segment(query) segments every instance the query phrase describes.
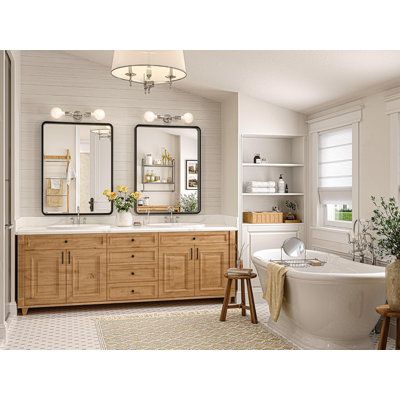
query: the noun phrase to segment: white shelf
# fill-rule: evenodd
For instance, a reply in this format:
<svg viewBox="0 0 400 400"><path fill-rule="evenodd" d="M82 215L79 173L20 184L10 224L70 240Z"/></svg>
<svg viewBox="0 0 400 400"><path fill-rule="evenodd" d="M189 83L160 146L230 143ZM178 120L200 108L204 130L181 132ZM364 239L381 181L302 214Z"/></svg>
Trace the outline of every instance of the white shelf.
<svg viewBox="0 0 400 400"><path fill-rule="evenodd" d="M303 193L242 193L243 196L302 196L305 194Z"/></svg>
<svg viewBox="0 0 400 400"><path fill-rule="evenodd" d="M242 163L242 166L245 167L304 167L304 164L292 163L263 163L259 164L251 163Z"/></svg>

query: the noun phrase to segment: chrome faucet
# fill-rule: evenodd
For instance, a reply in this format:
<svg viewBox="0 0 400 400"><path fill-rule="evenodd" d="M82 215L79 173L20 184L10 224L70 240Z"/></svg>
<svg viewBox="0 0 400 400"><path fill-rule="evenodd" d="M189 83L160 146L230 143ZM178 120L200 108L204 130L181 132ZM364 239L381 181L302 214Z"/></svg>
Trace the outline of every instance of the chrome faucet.
<svg viewBox="0 0 400 400"><path fill-rule="evenodd" d="M167 209L167 210L170 214L169 218L165 216L166 222L173 223L174 221L173 213L174 211L174 207L170 206Z"/></svg>
<svg viewBox="0 0 400 400"><path fill-rule="evenodd" d="M352 260L355 261L356 259L356 255L358 254L360 259L359 262L361 263L365 263L365 255L368 250L371 255L371 261L373 265L376 265L377 261L375 250L374 238L369 231L370 227L370 221L363 221L356 219L353 224L353 235L352 239L349 233L348 236L348 243L352 245ZM357 233L355 232L358 225ZM359 231L361 226L361 232Z"/></svg>

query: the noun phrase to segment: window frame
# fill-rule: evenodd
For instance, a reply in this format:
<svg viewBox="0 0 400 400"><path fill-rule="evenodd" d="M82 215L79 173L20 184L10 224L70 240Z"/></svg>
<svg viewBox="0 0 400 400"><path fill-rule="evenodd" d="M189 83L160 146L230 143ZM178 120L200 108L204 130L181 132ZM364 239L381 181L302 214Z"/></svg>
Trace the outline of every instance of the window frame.
<svg viewBox="0 0 400 400"><path fill-rule="evenodd" d="M362 104L357 103L353 103L345 108L338 108L332 112L322 115L321 114L312 119L308 120L310 141L309 142L309 165L310 169L309 188L310 199L309 206L310 221L309 223L311 228L325 228L334 229L340 231L347 231L351 229L351 225L354 220L358 218L359 205L359 125L362 115ZM320 201L318 189L319 189L319 134L332 130L351 126L352 132L352 221L347 222L339 221L327 221L326 214L326 208ZM309 239L312 241L312 234Z"/></svg>

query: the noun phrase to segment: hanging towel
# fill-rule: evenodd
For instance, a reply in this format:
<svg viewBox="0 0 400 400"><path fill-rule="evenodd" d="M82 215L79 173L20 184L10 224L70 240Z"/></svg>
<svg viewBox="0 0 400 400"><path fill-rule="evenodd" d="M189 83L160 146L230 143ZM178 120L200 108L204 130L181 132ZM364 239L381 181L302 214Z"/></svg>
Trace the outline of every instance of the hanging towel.
<svg viewBox="0 0 400 400"><path fill-rule="evenodd" d="M285 278L288 268L276 263L270 262L267 265L267 270L265 290L263 294L263 298L268 302L270 313L271 318L276 322L278 320L283 301L284 295L284 288Z"/></svg>
<svg viewBox="0 0 400 400"><path fill-rule="evenodd" d="M248 187L259 188L275 188L276 184L276 182L274 181L250 181L246 183L247 188Z"/></svg>
<svg viewBox="0 0 400 400"><path fill-rule="evenodd" d="M61 189L61 181L60 179L50 178L50 188L54 190L58 190Z"/></svg>
<svg viewBox="0 0 400 400"><path fill-rule="evenodd" d="M76 178L76 173L74 169L74 168L71 163L69 163L67 171L66 182L69 187L71 183L71 180Z"/></svg>

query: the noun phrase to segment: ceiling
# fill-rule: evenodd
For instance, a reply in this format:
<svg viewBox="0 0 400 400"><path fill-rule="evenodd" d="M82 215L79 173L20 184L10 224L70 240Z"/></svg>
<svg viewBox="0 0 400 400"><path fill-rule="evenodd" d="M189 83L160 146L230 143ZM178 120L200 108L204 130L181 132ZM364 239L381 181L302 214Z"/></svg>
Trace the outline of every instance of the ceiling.
<svg viewBox="0 0 400 400"><path fill-rule="evenodd" d="M307 114L316 111L324 106L358 98L379 89L386 89L400 84L400 51L288 51L185 51L185 57L188 77L174 85L178 88L220 101L229 92L239 92L290 109ZM67 51L69 53L103 65L111 66L112 58L112 51Z"/></svg>

